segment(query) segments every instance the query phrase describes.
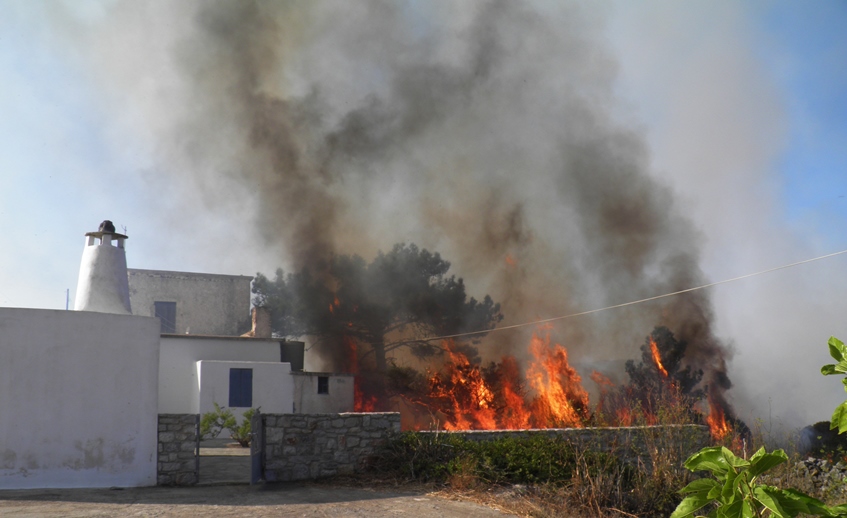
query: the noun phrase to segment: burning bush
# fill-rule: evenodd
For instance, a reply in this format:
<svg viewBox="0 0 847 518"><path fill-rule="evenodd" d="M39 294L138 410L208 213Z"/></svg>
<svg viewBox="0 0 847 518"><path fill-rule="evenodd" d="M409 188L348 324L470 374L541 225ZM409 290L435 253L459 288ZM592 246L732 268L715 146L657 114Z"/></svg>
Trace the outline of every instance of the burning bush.
<svg viewBox="0 0 847 518"><path fill-rule="evenodd" d="M528 346L531 359L525 367L512 355L484 367L472 360L450 341L444 341L442 364L422 374L408 367L389 369L388 377L393 399L403 402L404 421L406 429L482 430L673 424L710 424L715 438L724 438L732 428L749 437L746 426L708 398L709 386L699 387L703 372L683 365L685 343L677 340L669 330L660 326L654 330L642 346L642 362L636 365L633 361L627 362L628 384L618 386L601 373L593 372L591 378L599 387L599 402L592 408L580 375L569 363L566 347L551 342L549 334L534 334ZM710 410L706 415L706 400Z"/></svg>
<svg viewBox="0 0 847 518"><path fill-rule="evenodd" d="M708 360L710 378L704 381L704 372L687 354L690 346L665 327L656 327L641 347L641 362L627 361L625 370L630 382L616 387L602 372L590 374L599 391L599 400L593 409L579 373L570 364L567 347L551 341L549 330L539 330L527 343L524 363L515 355L507 355L483 368L477 347L484 335L503 319L499 305L486 295L482 301L467 296L462 279L447 275L451 264L438 255L412 245L398 244L387 254L380 253L370 264L357 255L334 255L327 265L316 264L297 273L285 275L280 269L273 280L258 273L253 287L255 303L269 308L275 333L286 336L311 335L314 349L326 360L327 369L356 373L355 390L356 411L401 410L404 429L514 429L708 422L717 438L728 435L733 426L746 429L742 423L735 423L722 394L730 386L725 374ZM404 351L428 364L422 371L394 365L387 352ZM437 341L428 337L447 335L456 337ZM468 330L481 333L464 336Z"/></svg>

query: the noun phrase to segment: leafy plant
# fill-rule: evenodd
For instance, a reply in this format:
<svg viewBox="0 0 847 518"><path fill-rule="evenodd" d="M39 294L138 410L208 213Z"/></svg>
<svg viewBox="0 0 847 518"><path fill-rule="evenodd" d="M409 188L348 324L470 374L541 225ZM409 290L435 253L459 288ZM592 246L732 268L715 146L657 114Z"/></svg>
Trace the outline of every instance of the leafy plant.
<svg viewBox="0 0 847 518"><path fill-rule="evenodd" d="M763 518L767 517L792 518L802 513L806 515L831 517L842 516L847 510L847 506L829 507L819 500L793 489L782 489L757 482L760 476L770 469L787 461L788 457L781 448L768 454L763 446L748 460L737 456L725 447L707 447L692 455L683 465L692 472L709 471L715 477L694 480L679 492L685 496L670 518L684 518L705 516L709 518ZM710 509L708 514L696 514L703 508Z"/></svg>
<svg viewBox="0 0 847 518"><path fill-rule="evenodd" d="M252 436L251 421L253 416L257 409L249 409L243 413L243 422L239 425L235 417L229 409L220 407L217 403L213 403L215 411L206 413L201 417L200 430L201 437L205 438L209 436L213 438L217 437L224 429L229 430L231 438L239 443L242 447L249 447Z"/></svg>
<svg viewBox="0 0 847 518"><path fill-rule="evenodd" d="M828 375L847 374L847 346L840 340L832 335L828 342L830 354L838 363L824 365L821 369L822 375ZM830 424L830 429L837 429L839 434L847 431L847 401L843 401L835 410L832 416ZM845 386L845 391L847 391L847 376L841 381Z"/></svg>

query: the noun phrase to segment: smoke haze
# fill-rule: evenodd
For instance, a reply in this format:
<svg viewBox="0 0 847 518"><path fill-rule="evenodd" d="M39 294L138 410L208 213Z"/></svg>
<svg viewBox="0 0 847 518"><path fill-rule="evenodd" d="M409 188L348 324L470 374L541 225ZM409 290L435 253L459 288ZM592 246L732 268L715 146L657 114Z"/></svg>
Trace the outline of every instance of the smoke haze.
<svg viewBox="0 0 847 518"><path fill-rule="evenodd" d="M707 182L695 175L734 170L715 163L727 155L676 155L665 148L658 168L651 154L652 136L630 121L618 92L619 65L607 40L607 11L574 4L553 7L513 2L338 2L114 2L100 15L85 20L56 11L56 25L80 52L75 56L104 91L105 109L117 119L115 141L130 141L154 158L145 177L178 193L183 199L164 211L174 218L194 218L201 227L205 218L238 235L228 253L255 258L265 272L279 264L290 270L319 265L334 253L357 253L368 259L397 242L410 242L441 253L477 298L487 293L502 304L506 325L636 300L710 282L702 269L704 234L692 221L712 221L719 229L734 226L724 211L696 203L699 187L723 189L727 182ZM688 357L713 380L725 381L730 351L717 336L710 292L697 292L556 324L553 335L587 366L638 357L638 347L655 325L666 325L689 344ZM529 330L491 334L479 350L487 360L508 352L523 357ZM660 140L667 148L696 149L678 133ZM219 255L227 246L223 235L220 243L197 243L197 250ZM681 114L694 107L687 99L678 99ZM742 168L750 150L735 148ZM683 169L690 182L663 172Z"/></svg>

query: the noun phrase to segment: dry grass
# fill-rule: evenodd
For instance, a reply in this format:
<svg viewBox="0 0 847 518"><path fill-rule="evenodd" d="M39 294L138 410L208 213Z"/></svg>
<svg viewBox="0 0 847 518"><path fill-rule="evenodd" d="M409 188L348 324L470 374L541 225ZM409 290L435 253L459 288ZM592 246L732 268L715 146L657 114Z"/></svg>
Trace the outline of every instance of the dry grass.
<svg viewBox="0 0 847 518"><path fill-rule="evenodd" d="M404 443L369 478L356 481L370 487L411 488L444 497L473 501L519 516L544 517L575 517L668 516L680 500L677 491L691 480L692 475L681 466L691 452L685 449L679 435L659 428L646 431L646 452L636 464L623 462L614 455L600 454L589 449L571 449L565 461L568 469L554 468L555 476L518 482L513 476L515 467L521 467L522 460L505 468L508 473L493 473L486 452L493 451L509 457L508 447L524 452L522 445L508 442L490 446L492 450L464 450L456 437L450 437L450 446L438 448L419 437L407 436ZM533 450L549 449L538 454L544 462L561 453L561 442L545 443L534 441ZM444 451L457 453L445 458ZM433 470L435 464L445 469Z"/></svg>

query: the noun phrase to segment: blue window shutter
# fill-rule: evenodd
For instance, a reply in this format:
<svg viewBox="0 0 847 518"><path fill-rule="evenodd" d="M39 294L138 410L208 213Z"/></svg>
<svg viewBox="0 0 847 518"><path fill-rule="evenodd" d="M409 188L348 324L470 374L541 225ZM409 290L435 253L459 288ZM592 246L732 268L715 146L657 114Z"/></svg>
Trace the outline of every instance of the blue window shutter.
<svg viewBox="0 0 847 518"><path fill-rule="evenodd" d="M241 382L240 369L230 368L229 391L229 407L240 407L241 393Z"/></svg>
<svg viewBox="0 0 847 518"><path fill-rule="evenodd" d="M253 369L242 369L242 397L243 407L252 407L252 379Z"/></svg>
<svg viewBox="0 0 847 518"><path fill-rule="evenodd" d="M229 403L229 407L252 407L252 369L230 368Z"/></svg>

